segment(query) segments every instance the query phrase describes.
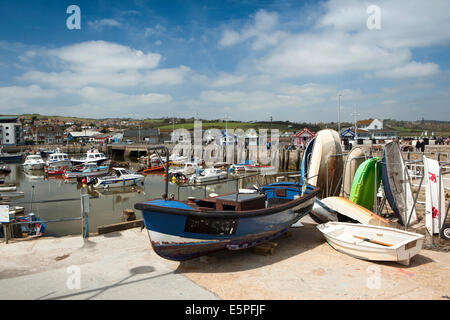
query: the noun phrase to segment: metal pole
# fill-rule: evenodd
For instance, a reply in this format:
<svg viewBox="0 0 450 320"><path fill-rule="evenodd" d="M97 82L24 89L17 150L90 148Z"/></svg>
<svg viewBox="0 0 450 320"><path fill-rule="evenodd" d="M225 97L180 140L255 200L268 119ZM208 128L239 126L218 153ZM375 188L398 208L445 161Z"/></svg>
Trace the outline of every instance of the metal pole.
<svg viewBox="0 0 450 320"><path fill-rule="evenodd" d="M9 229L8 231L9 227L8 229L9 224L5 223L3 223L3 229L5 237L5 243L8 244L8 235Z"/></svg>
<svg viewBox="0 0 450 320"><path fill-rule="evenodd" d="M377 213L377 195L378 191L377 178L377 166L379 162L382 162L379 160L375 162L374 178L374 182L375 186L374 187L374 204L373 208L375 213Z"/></svg>
<svg viewBox="0 0 450 320"><path fill-rule="evenodd" d="M442 194L441 196L442 182L442 170L440 166L439 167L439 184L438 189L439 187L438 198L438 232L440 236L441 230L441 217L442 211L441 213L442 208L441 204L442 198L441 200Z"/></svg>
<svg viewBox="0 0 450 320"><path fill-rule="evenodd" d="M33 210L32 207L33 209L34 194L35 187L36 186L32 185L32 195L30 208L30 212L34 211Z"/></svg>
<svg viewBox="0 0 450 320"><path fill-rule="evenodd" d="M340 93L338 96L339 103L338 110L338 132L340 136L340 115L341 105L340 101L341 95Z"/></svg>
<svg viewBox="0 0 450 320"><path fill-rule="evenodd" d="M412 216L412 212L414 211L417 201L418 197L422 184L424 177L424 175L422 175L417 192L415 196L414 203L407 221L405 225L405 229L406 231L409 224L410 220Z"/></svg>

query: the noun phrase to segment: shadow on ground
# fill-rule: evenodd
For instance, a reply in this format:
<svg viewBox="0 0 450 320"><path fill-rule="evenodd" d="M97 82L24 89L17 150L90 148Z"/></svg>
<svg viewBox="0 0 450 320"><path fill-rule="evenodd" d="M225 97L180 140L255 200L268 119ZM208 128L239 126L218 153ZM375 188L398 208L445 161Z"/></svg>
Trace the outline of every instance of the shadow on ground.
<svg viewBox="0 0 450 320"><path fill-rule="evenodd" d="M325 243L323 236L317 229L315 224L302 222L305 227L297 228L290 228L289 231L290 236L283 236L274 240L278 245L275 249L273 255L260 255L253 252L251 248L247 249L234 251L230 250L225 250L214 253L207 256L181 262L176 269L176 273L188 273L192 272L213 273L233 272L249 270L261 267L279 262L301 254L318 246Z"/></svg>

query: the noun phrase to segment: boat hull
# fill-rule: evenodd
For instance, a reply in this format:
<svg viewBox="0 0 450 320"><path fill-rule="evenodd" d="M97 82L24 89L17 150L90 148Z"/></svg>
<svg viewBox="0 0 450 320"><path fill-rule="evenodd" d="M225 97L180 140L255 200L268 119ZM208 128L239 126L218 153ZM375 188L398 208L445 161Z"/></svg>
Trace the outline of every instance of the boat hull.
<svg viewBox="0 0 450 320"><path fill-rule="evenodd" d="M0 156L0 161L7 163L17 163L22 161L23 157L22 155L4 155Z"/></svg>
<svg viewBox="0 0 450 320"><path fill-rule="evenodd" d="M110 168L104 168L106 169L101 169L99 170L86 172L66 171L65 176L67 178L90 177L106 175L108 173L109 169Z"/></svg>
<svg viewBox="0 0 450 320"><path fill-rule="evenodd" d="M340 194L342 178L343 166L342 150L338 133L334 130L330 129L325 129L318 132L315 138L307 170L307 182L320 188L321 192L318 198L322 199L328 196L334 196Z"/></svg>
<svg viewBox="0 0 450 320"><path fill-rule="evenodd" d="M355 173L351 188L349 199L350 201L359 205L373 212L375 197L375 192L377 192L380 186L381 180L381 164L378 163L379 159L378 157L374 157L367 160L362 163L358 168Z"/></svg>
<svg viewBox="0 0 450 320"><path fill-rule="evenodd" d="M413 224L417 222L416 212L414 207L414 199L409 176L404 163L398 143L393 142L386 144L381 169L381 177L383 184L386 197L391 208L398 219L400 224L403 225L410 220L409 223Z"/></svg>
<svg viewBox="0 0 450 320"><path fill-rule="evenodd" d="M145 179L141 178L129 178L131 179L127 179L107 180L101 180L99 179L98 183L94 185L94 188L106 188L123 187L135 185L139 182L141 182Z"/></svg>
<svg viewBox="0 0 450 320"><path fill-rule="evenodd" d="M223 219L211 218L209 223L215 223L234 224L236 228L233 234L208 234L185 232L193 222L188 215L172 215L154 211L143 210L142 214L146 228L149 230L149 234L152 247L157 254L163 258L178 261L183 261L220 250L237 250L249 248L263 242L280 236L292 225L304 216L309 213L314 203L314 197L295 207L268 215L245 217L244 215L238 218L232 219ZM204 220L209 220L206 216Z"/></svg>
<svg viewBox="0 0 450 320"><path fill-rule="evenodd" d="M64 160L52 161L48 160L47 163L47 165L48 167L59 168L65 167L68 168L72 167L72 163L68 160Z"/></svg>
<svg viewBox="0 0 450 320"><path fill-rule="evenodd" d="M31 170L41 170L43 169L45 164L43 163L37 163L33 164L23 164L24 169Z"/></svg>
<svg viewBox="0 0 450 320"><path fill-rule="evenodd" d="M402 264L408 265L411 258L417 254L421 250L424 240L424 236L419 234L404 231L392 228L344 223L329 222L329 223L319 225L317 228L321 231L330 245L338 251L360 259L374 261L389 261L398 262ZM372 243L355 238L355 235L362 236L368 239L376 239L392 246L386 246Z"/></svg>
<svg viewBox="0 0 450 320"><path fill-rule="evenodd" d="M366 159L365 154L361 148L355 146L350 152L347 157L345 162L343 188L343 196L347 199L350 195L352 184L355 174L358 168Z"/></svg>
<svg viewBox="0 0 450 320"><path fill-rule="evenodd" d="M100 166L102 164L108 160L107 158L103 158L101 159L96 160L78 159L72 159L70 160L71 164L75 166L78 165L82 165L88 163L95 163Z"/></svg>

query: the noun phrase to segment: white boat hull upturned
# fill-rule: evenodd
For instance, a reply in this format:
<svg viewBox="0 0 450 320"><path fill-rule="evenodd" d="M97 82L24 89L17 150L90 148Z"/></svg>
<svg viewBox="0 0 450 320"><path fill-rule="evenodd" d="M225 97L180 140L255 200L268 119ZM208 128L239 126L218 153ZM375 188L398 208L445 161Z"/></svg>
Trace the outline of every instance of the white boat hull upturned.
<svg viewBox="0 0 450 320"><path fill-rule="evenodd" d="M393 228L352 223L332 222L327 223L316 226L323 234L330 245L338 251L360 259L374 261L388 261L397 262L408 266L411 258L418 254L422 248L424 240L424 236L416 233L408 232Z"/></svg>
<svg viewBox="0 0 450 320"><path fill-rule="evenodd" d="M320 200L323 205L324 203L324 209L331 209L332 212L338 213L346 217L359 222L360 223L368 225L374 225L379 226L390 227L390 222L386 219L369 210L342 197L329 197Z"/></svg>
<svg viewBox="0 0 450 320"><path fill-rule="evenodd" d="M354 147L347 156L345 163L344 169L343 184L343 195L345 198L349 198L351 190L352 183L356 172L358 168L366 159L364 151L359 147Z"/></svg>
<svg viewBox="0 0 450 320"><path fill-rule="evenodd" d="M342 180L341 179L344 163L343 164L342 150L339 135L335 130L329 129L323 129L317 133L309 160L307 176L307 182L312 185L317 186L322 190L318 198L322 199L328 196L334 196L340 194Z"/></svg>

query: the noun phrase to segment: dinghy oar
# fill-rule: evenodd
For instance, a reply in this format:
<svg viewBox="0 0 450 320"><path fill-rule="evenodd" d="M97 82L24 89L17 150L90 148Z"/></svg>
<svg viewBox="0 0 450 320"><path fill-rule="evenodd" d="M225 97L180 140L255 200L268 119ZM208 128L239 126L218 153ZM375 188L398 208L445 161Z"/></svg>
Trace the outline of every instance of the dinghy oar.
<svg viewBox="0 0 450 320"><path fill-rule="evenodd" d="M389 246L389 247L393 245L391 244L382 242L359 236L354 235L354 237L362 240L365 241L381 245L385 246Z"/></svg>

